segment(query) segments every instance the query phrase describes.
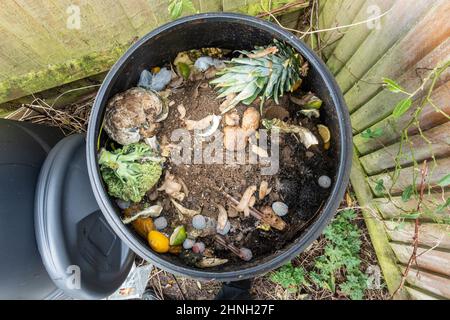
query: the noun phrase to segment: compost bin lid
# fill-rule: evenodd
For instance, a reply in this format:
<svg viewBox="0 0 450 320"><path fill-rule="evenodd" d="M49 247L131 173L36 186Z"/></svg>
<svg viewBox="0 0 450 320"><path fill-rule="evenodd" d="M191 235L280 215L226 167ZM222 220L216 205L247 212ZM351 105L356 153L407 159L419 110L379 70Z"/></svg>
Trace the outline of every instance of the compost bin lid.
<svg viewBox="0 0 450 320"><path fill-rule="evenodd" d="M72 135L62 140L51 150L42 167L38 181L36 192L35 207L35 230L38 247L45 267L51 279L66 295L78 299L98 299L106 297L118 289L128 275L134 260L134 254L120 239L113 231L104 218L93 195L88 176L85 151L85 139L83 135Z"/></svg>

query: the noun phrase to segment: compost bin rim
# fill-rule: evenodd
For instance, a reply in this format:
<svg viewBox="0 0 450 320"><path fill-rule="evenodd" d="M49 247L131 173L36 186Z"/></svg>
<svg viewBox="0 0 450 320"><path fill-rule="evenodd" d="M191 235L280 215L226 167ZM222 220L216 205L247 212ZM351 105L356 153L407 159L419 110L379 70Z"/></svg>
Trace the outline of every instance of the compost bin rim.
<svg viewBox="0 0 450 320"><path fill-rule="evenodd" d="M167 269L174 273L201 279L214 279L224 281L229 281L254 277L278 267L301 252L315 240L333 217L346 190L348 184L352 159L352 148L350 120L342 94L335 80L325 65L315 53L291 33L270 22L245 15L233 13L203 13L182 18L158 27L144 36L131 46L113 66L105 78L97 94L90 117L86 143L88 170L92 187L99 206L108 222L121 239L135 252L142 257L150 259L156 266ZM287 42L303 55L306 59L316 70L324 82L336 109L339 134L340 139L339 162L333 186L329 196L319 215L294 242L298 242L273 254L273 258L260 264L234 271L207 271L176 265L161 258L140 242L135 240L135 236L123 223L117 213L102 183L97 158L97 132L99 132L102 100L119 74L120 69L139 47L152 38L167 30L189 22L194 22L199 20L222 21L235 22L262 29Z"/></svg>

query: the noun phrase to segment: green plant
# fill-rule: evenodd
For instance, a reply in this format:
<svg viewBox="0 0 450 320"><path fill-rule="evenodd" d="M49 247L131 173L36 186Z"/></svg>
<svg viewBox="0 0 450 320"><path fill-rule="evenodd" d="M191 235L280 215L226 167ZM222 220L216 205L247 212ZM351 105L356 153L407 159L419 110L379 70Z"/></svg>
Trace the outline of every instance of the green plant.
<svg viewBox="0 0 450 320"><path fill-rule="evenodd" d="M218 87L219 98L231 95L235 95L230 101L228 105L221 113L225 113L233 108L241 102L247 105L251 104L257 97L261 97L261 106L266 99L274 99L278 104L278 98L283 96L284 92L293 91L295 87L299 85L302 76L306 76L306 65L302 68L304 63L302 57L291 47L275 39L274 38L273 44L266 47L259 47L252 51L239 51L247 57L234 58L230 61L230 65L218 73L219 77L210 82Z"/></svg>
<svg viewBox="0 0 450 320"><path fill-rule="evenodd" d="M385 180L379 179L376 181L375 190L376 192L380 193L385 190L384 181Z"/></svg>
<svg viewBox="0 0 450 320"><path fill-rule="evenodd" d="M310 274L311 278L315 284L322 288L335 292L337 286L345 294L352 299L358 300L363 298L367 285L367 277L360 269L361 265L361 261L359 256L360 252L361 242L360 238L361 234L357 226L352 223L356 216L355 211L349 209L341 212L332 223L324 230L324 235L328 242L324 250L324 254L316 259L314 267L315 271ZM336 279L338 275L345 277L346 280L336 285Z"/></svg>
<svg viewBox="0 0 450 320"><path fill-rule="evenodd" d="M187 11L188 12L195 13L196 11L195 7L192 1L193 0L170 0L169 3L168 9L171 19L175 19L179 18L182 14L182 13Z"/></svg>
<svg viewBox="0 0 450 320"><path fill-rule="evenodd" d="M162 173L162 168L159 159L155 156L153 151L149 146L144 143L134 143L115 150L111 152L104 149L100 150L99 161L100 170L104 181L108 188L108 193L112 196L127 201L137 202L141 201L146 192L152 188L158 181Z"/></svg>
<svg viewBox="0 0 450 320"><path fill-rule="evenodd" d="M364 130L361 134L362 137L367 139L371 139L381 137L383 133L383 129L381 128L377 128L374 130L371 129L371 128L367 128L369 129Z"/></svg>
<svg viewBox="0 0 450 320"><path fill-rule="evenodd" d="M337 288L344 294L350 298L356 300L363 299L364 293L367 288L368 277L360 270L361 266L360 252L361 248L361 233L358 228L354 223L356 215L354 210L349 209L341 211L331 224L325 229L323 234L327 242L322 255L315 259L312 271L306 271L302 266L294 267L291 262L271 274L270 280L280 285L292 293L296 293L301 286L311 287L311 282L315 284L316 286L334 293Z"/></svg>
<svg viewBox="0 0 450 320"><path fill-rule="evenodd" d="M411 199L411 197L414 191L414 187L411 185L409 185L409 186L405 188L403 192L401 197L403 202L406 202Z"/></svg>
<svg viewBox="0 0 450 320"><path fill-rule="evenodd" d="M413 99L419 95L424 89L428 82L431 80L432 84L431 83L430 93L440 75L450 66L450 61L448 61L441 66L435 68L424 80L421 85L414 92L409 92L403 88L400 84L393 80L388 78L383 78L383 82L385 87L390 91L394 93L399 93L405 95L405 98L399 101L395 107L392 113L394 118L398 118L408 111L412 105ZM429 94L424 101L430 101Z"/></svg>
<svg viewBox="0 0 450 320"><path fill-rule="evenodd" d="M290 263L285 265L276 271L271 274L270 280L280 285L291 293L295 293L298 292L300 286L305 285L309 285L305 278L307 271L302 267L295 267Z"/></svg>

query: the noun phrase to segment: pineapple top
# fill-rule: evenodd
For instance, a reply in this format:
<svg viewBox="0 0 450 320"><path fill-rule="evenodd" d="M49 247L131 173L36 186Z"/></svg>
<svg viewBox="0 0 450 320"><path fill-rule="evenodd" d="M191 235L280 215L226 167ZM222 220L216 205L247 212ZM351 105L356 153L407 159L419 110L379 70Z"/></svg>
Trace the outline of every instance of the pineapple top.
<svg viewBox="0 0 450 320"><path fill-rule="evenodd" d="M272 44L266 47L257 47L251 51L238 51L246 57L233 58L228 64L230 65L218 73L219 77L210 82L218 87L219 98L232 96L228 104L222 113L225 113L234 108L237 104L241 102L247 105L251 104L257 97L261 98L261 107L266 99L273 99L277 104L279 97L283 96L284 92L293 91L300 85L302 76L306 76L308 66L300 54L291 47L275 39Z"/></svg>

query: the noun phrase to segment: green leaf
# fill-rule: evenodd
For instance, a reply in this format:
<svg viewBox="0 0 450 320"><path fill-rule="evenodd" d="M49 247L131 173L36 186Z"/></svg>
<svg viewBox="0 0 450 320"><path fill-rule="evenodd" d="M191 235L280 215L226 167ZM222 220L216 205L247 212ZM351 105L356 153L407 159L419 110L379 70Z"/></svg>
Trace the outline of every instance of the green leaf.
<svg viewBox="0 0 450 320"><path fill-rule="evenodd" d="M439 180L438 185L438 186L443 187L449 186L450 184L450 174L447 174L447 175L443 177L443 178Z"/></svg>
<svg viewBox="0 0 450 320"><path fill-rule="evenodd" d="M169 4L168 9L170 15L172 19L176 19L180 17L182 13L183 7L183 0L171 0Z"/></svg>
<svg viewBox="0 0 450 320"><path fill-rule="evenodd" d="M370 128L367 129L361 133L361 135L363 138L370 139L377 138L383 135L383 129L381 128L377 128L373 130Z"/></svg>
<svg viewBox="0 0 450 320"><path fill-rule="evenodd" d="M448 199L443 203L436 207L436 211L434 212L438 213L438 214L443 212L446 208L450 206L450 198L446 198Z"/></svg>
<svg viewBox="0 0 450 320"><path fill-rule="evenodd" d="M385 190L384 184L384 180L380 179L376 181L375 190L378 193L380 193Z"/></svg>
<svg viewBox="0 0 450 320"><path fill-rule="evenodd" d="M193 0L182 0L183 6L183 11L186 12L195 13L197 11L192 1Z"/></svg>
<svg viewBox="0 0 450 320"><path fill-rule="evenodd" d="M407 202L411 198L413 191L413 186L411 185L407 187L406 187L402 194L402 200L403 202Z"/></svg>
<svg viewBox="0 0 450 320"><path fill-rule="evenodd" d="M402 218L413 219L419 218L421 215L421 213L419 212L412 212L410 213L402 214L400 215Z"/></svg>
<svg viewBox="0 0 450 320"><path fill-rule="evenodd" d="M390 91L394 93L402 92L406 92L405 91L398 83L391 79L387 78L383 78L383 82L386 88Z"/></svg>
<svg viewBox="0 0 450 320"><path fill-rule="evenodd" d="M393 111L393 114L394 118L398 118L401 116L411 107L412 103L412 100L409 96L408 98L401 100L396 106Z"/></svg>

